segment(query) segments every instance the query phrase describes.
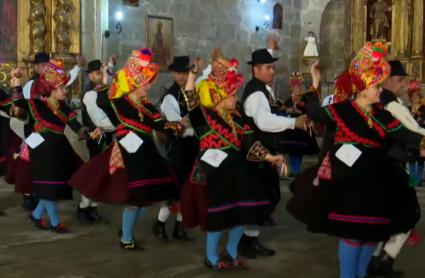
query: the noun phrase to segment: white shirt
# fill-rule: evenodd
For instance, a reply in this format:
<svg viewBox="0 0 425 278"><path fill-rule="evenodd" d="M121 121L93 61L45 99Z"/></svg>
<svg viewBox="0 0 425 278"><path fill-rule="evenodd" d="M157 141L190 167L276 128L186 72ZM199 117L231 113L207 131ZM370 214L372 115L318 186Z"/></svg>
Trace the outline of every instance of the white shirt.
<svg viewBox="0 0 425 278"><path fill-rule="evenodd" d="M253 118L255 124L261 131L275 133L283 131L287 129L295 129L295 118L291 118L277 115L271 112L270 104L263 92L259 91L256 91L247 98L244 103L244 110L246 115ZM273 99L275 99L275 97L271 87L267 86L266 87Z"/></svg>
<svg viewBox="0 0 425 278"><path fill-rule="evenodd" d="M164 114L167 121L181 121L182 119L180 112L180 107L177 101L174 96L173 96L169 94L164 97L164 98L160 106L160 111ZM188 127L183 134L183 137L194 136L194 130L192 127Z"/></svg>
<svg viewBox="0 0 425 278"><path fill-rule="evenodd" d="M115 128L106 114L97 104L96 102L97 98L97 92L92 90L93 91L90 91L86 92L83 98L83 102L86 106L86 110L91 120L96 127L101 127L104 131L108 132L112 132L116 129Z"/></svg>
<svg viewBox="0 0 425 278"><path fill-rule="evenodd" d="M327 105L333 104L334 100L332 99L334 99L334 95L332 94L327 96L323 99L322 103L322 107L329 106Z"/></svg>
<svg viewBox="0 0 425 278"><path fill-rule="evenodd" d="M66 85L64 86L66 87L70 86L77 78L81 68L77 65L73 67L69 73L70 74L70 78ZM23 95L25 99L30 99L31 97L31 88L33 84L34 80L30 80L24 85L23 90Z"/></svg>
<svg viewBox="0 0 425 278"><path fill-rule="evenodd" d="M409 110L406 106L403 105L403 101L399 98L397 98L397 101L393 101L387 104L384 108L388 111L397 119L408 129L414 132L422 135L425 136L425 129L419 126L419 125L413 117Z"/></svg>

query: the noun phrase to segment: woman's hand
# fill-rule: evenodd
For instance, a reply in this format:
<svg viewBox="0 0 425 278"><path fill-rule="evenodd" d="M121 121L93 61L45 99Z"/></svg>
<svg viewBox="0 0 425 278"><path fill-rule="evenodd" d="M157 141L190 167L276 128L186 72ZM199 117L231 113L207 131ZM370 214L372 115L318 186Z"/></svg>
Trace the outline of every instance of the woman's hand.
<svg viewBox="0 0 425 278"><path fill-rule="evenodd" d="M99 127L94 130L95 131L89 132L90 139L91 138L93 140L98 140L102 137L103 133L103 130Z"/></svg>
<svg viewBox="0 0 425 278"><path fill-rule="evenodd" d="M321 72L319 66L319 62L317 59L312 65L310 69L310 71L312 78L312 86L316 89L318 89L320 85L321 76Z"/></svg>
<svg viewBox="0 0 425 278"><path fill-rule="evenodd" d="M266 161L270 163L273 167L277 167L283 164L285 160L284 156L281 154L275 155L267 154L265 158Z"/></svg>

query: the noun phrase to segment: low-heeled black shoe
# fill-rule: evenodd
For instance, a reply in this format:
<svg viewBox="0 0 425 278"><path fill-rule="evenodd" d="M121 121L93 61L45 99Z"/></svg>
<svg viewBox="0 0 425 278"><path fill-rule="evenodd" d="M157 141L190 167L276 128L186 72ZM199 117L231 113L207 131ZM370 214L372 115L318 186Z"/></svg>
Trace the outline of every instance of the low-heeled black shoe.
<svg viewBox="0 0 425 278"><path fill-rule="evenodd" d="M128 251L143 251L144 249L143 247L138 244L135 240L133 240L127 243L123 243L125 242L120 241L120 245L121 249Z"/></svg>
<svg viewBox="0 0 425 278"><path fill-rule="evenodd" d="M230 271L231 267L231 265L225 261L219 260L216 265L212 264L208 259L208 258L205 257L204 260L204 265L208 268L214 271L221 272L226 272Z"/></svg>

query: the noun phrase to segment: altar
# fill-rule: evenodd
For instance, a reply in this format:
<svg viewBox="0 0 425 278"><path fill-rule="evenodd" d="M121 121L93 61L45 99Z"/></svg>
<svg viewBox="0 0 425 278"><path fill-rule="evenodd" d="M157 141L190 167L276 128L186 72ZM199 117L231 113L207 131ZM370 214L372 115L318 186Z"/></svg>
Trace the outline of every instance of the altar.
<svg viewBox="0 0 425 278"><path fill-rule="evenodd" d="M361 47L365 41L374 40L387 41L390 46L390 54L389 59L400 59L406 68L411 77L420 79L425 82L424 69L424 33L423 29L424 25L424 4L425 0L353 0L347 2L347 18L346 29L349 35L349 44L346 48L346 56L347 60L351 59Z"/></svg>

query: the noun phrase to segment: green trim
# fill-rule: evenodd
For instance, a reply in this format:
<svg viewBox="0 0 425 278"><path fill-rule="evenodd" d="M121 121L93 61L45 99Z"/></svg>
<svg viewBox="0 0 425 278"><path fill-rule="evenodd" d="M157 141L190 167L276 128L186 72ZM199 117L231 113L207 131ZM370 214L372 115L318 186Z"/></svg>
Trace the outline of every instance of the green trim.
<svg viewBox="0 0 425 278"><path fill-rule="evenodd" d="M386 132L394 132L399 130L403 127L401 124L396 127L391 129L387 129Z"/></svg>
<svg viewBox="0 0 425 278"><path fill-rule="evenodd" d="M334 119L331 113L327 107L325 107L324 110L332 121L334 121Z"/></svg>
<svg viewBox="0 0 425 278"><path fill-rule="evenodd" d="M148 133L145 131L131 125L121 120L120 116L117 109L114 104L112 100L111 102L110 102L113 109L117 117L121 124L125 125L123 126L129 127L129 128L140 132L147 135L151 135L151 133Z"/></svg>

